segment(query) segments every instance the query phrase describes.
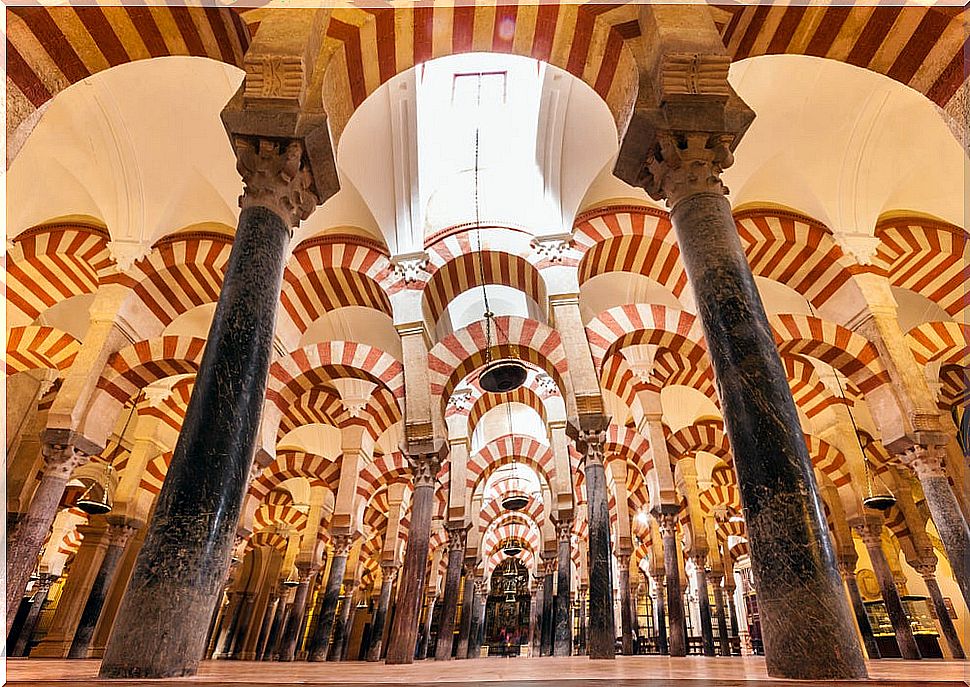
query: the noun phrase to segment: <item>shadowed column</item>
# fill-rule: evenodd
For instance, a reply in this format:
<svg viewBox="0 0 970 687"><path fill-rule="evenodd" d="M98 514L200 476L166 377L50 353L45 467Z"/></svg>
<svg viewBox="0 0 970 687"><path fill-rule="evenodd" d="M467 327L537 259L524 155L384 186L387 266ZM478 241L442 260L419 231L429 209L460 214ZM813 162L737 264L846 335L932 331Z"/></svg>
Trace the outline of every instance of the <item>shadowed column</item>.
<svg viewBox="0 0 970 687"><path fill-rule="evenodd" d="M611 659L615 657L615 630L613 609L612 550L610 539L610 524L604 464L604 450L606 423L605 418L599 418L600 422L581 429L578 444L584 456L583 467L586 481L589 541L588 557L589 561L589 623L587 644L589 657L593 659Z"/></svg>
<svg viewBox="0 0 970 687"><path fill-rule="evenodd" d="M380 660L382 650L385 625L390 602L391 594L399 566L392 562L381 564L382 574L382 580L379 598L372 623L371 630L371 641L366 654L366 661L375 662Z"/></svg>
<svg viewBox="0 0 970 687"><path fill-rule="evenodd" d="M686 640L686 625L680 579L680 570L676 537L676 528L677 516L676 512L654 512L662 536L664 563L664 579L667 585L664 591L667 607L668 650L670 656L687 656Z"/></svg>
<svg viewBox="0 0 970 687"><path fill-rule="evenodd" d="M454 638L454 630L458 604L458 600L467 534L467 527L463 524L449 524L445 526L449 536L448 553L448 562L442 600L442 609L435 652L435 660L451 660Z"/></svg>
<svg viewBox="0 0 970 687"><path fill-rule="evenodd" d="M840 560L840 570L847 589L848 594L868 658L872 660L881 658L868 615L859 589L855 571L856 561L854 557L853 560L844 562Z"/></svg>
<svg viewBox="0 0 970 687"><path fill-rule="evenodd" d="M565 519L556 523L556 531L558 543L557 576L557 588L555 608L553 656L569 656L572 652L572 617L571 594L572 544L572 520Z"/></svg>
<svg viewBox="0 0 970 687"><path fill-rule="evenodd" d="M333 539L333 558L330 565L328 578L323 593L316 625L313 634L310 638L308 648L308 661L315 662L326 660L331 637L336 620L336 613L347 564L347 560L353 541L352 536L342 535L335 535Z"/></svg>
<svg viewBox="0 0 970 687"><path fill-rule="evenodd" d="M280 642L280 647L277 660L286 662L293 661L300 636L300 630L303 625L309 593L313 578L316 574L316 569L310 566L298 567L300 578Z"/></svg>

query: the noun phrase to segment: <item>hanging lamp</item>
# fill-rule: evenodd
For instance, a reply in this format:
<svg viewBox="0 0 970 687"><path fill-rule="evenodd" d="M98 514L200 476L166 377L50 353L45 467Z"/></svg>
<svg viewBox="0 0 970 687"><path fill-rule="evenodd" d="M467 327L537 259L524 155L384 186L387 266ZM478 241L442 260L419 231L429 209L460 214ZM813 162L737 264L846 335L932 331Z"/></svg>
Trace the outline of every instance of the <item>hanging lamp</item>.
<svg viewBox="0 0 970 687"><path fill-rule="evenodd" d="M514 451L512 455L511 472L511 476L508 481L509 489L502 499L501 504L504 509L512 511L517 511L522 509L528 504L529 498L520 486L520 481L517 474L517 461ZM508 421L510 435L514 435L513 419L511 411L511 403L506 403Z"/></svg>
<svg viewBox="0 0 970 687"><path fill-rule="evenodd" d="M489 307L480 233L479 169L480 151L480 124L476 122L475 135L474 188L475 230L477 249L475 253L483 295L485 327L485 363L478 379L483 390L492 393L508 393L520 387L525 383L528 371L524 364L519 360L513 346L510 357L492 359L492 327L495 316ZM477 103L480 117L482 75L478 74Z"/></svg>
<svg viewBox="0 0 970 687"><path fill-rule="evenodd" d="M101 480L95 479L82 494L75 503L78 509L88 515L103 515L109 513L113 508L113 503L110 493L110 480L113 469L111 462L105 462L103 474ZM143 392L139 391L132 404L131 410L119 435L118 444L122 447L124 438Z"/></svg>
<svg viewBox="0 0 970 687"><path fill-rule="evenodd" d="M522 541L515 537L513 537L504 541L502 549L505 554L509 556L517 556L524 549Z"/></svg>

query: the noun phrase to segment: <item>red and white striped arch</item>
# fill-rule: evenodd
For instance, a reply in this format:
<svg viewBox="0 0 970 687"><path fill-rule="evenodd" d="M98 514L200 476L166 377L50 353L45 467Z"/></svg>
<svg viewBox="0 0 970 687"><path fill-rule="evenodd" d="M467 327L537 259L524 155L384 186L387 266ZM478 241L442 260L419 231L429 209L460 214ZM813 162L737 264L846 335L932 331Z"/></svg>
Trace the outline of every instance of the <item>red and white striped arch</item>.
<svg viewBox="0 0 970 687"><path fill-rule="evenodd" d="M677 310L661 305L629 304L608 309L595 317L586 325L587 335L596 368L601 370L607 356L629 345L654 345L678 351L695 365L702 365L706 354L699 322L696 317L685 311Z"/></svg>
<svg viewBox="0 0 970 687"><path fill-rule="evenodd" d="M658 209L635 206L617 206L590 210L578 216L574 226L574 243L583 256L578 266L580 286L595 276L612 272L627 272L643 275L666 287L679 299L688 283L668 214Z"/></svg>
<svg viewBox="0 0 970 687"><path fill-rule="evenodd" d="M952 364L958 365L967 363L970 358L970 326L964 323L935 321L924 323L911 330L907 335L906 339L918 363L922 365L938 361L943 365Z"/></svg>
<svg viewBox="0 0 970 687"><path fill-rule="evenodd" d="M512 463L514 461L530 467L545 481L545 486L551 487L555 475L554 456L552 448L529 437L507 435L493 440L468 457L466 486L470 492L474 492L479 483L483 483L500 466Z"/></svg>
<svg viewBox="0 0 970 687"><path fill-rule="evenodd" d="M251 484L249 491L259 502L264 501L270 493L285 481L297 477L306 479L311 487L322 486L336 494L339 477L341 461L339 456L334 460L330 460L325 457L297 450L283 450L276 453L275 459L261 471Z"/></svg>
<svg viewBox="0 0 970 687"><path fill-rule="evenodd" d="M721 508L732 508L738 511L741 507L740 494L737 484L714 484L709 488L700 493L699 499L700 505L703 512L708 515L712 514Z"/></svg>
<svg viewBox="0 0 970 687"><path fill-rule="evenodd" d="M256 528L261 530L274 528L280 530L286 530L301 532L307 527L307 515L289 503L282 504L264 503L256 511L254 521Z"/></svg>
<svg viewBox="0 0 970 687"><path fill-rule="evenodd" d="M782 355L791 354L812 357L827 363L841 372L864 394L891 382L879 357L876 347L864 337L835 323L805 315L784 314L768 316L779 351Z"/></svg>
<svg viewBox="0 0 970 687"><path fill-rule="evenodd" d="M206 343L205 339L185 336L164 336L138 342L121 349L110 356L96 386L120 403L125 403L146 386L158 380L177 375L197 372Z"/></svg>
<svg viewBox="0 0 970 687"><path fill-rule="evenodd" d="M342 235L327 235L306 240L296 248L284 272L281 300L285 316L296 330L302 334L315 321L328 312L342 307L357 306L371 308L391 317L391 307L387 289L390 285L393 274L392 267L383 248L376 242L361 237ZM281 326L286 327L287 323L282 321Z"/></svg>
<svg viewBox="0 0 970 687"><path fill-rule="evenodd" d="M631 370L625 358L620 355L611 355L606 360L600 373L600 385L602 390L612 392L624 403L626 407L632 409L636 401L637 392L651 389L659 392L660 387L640 380Z"/></svg>
<svg viewBox="0 0 970 687"><path fill-rule="evenodd" d="M6 350L6 375L11 375L25 371L38 369L67 370L73 362L81 346L81 342L66 332L48 326L23 326L11 328L8 332Z"/></svg>
<svg viewBox="0 0 970 687"><path fill-rule="evenodd" d="M400 451L378 455L361 471L358 480L356 493L363 503L367 502L384 487L394 482L403 482L412 485L411 471L406 459Z"/></svg>
<svg viewBox="0 0 970 687"><path fill-rule="evenodd" d="M195 376L180 379L173 387L170 394L162 401L156 404L144 403L140 406L139 414L148 417L155 417L176 432L180 432L195 383Z"/></svg>
<svg viewBox="0 0 970 687"><path fill-rule="evenodd" d="M763 209L744 210L734 216L741 242L754 274L789 286L804 297L816 308L824 308L831 298L852 281L853 274L863 271L856 261L845 254L826 227L812 219L794 213ZM853 293L855 302L862 307L865 302L858 287L854 286ZM838 307L847 307L844 295Z"/></svg>
<svg viewBox="0 0 970 687"><path fill-rule="evenodd" d="M62 301L76 296L94 293L113 263L107 248L109 236L105 229L81 224L50 224L30 229L16 237L6 259L6 284L7 303L28 322L32 322L44 311Z"/></svg>
<svg viewBox="0 0 970 687"><path fill-rule="evenodd" d="M272 549L282 554L285 553L288 543L287 538L274 531L263 530L263 531L254 532L247 540L245 548L246 551L261 547Z"/></svg>
<svg viewBox="0 0 970 687"><path fill-rule="evenodd" d="M730 466L734 464L728 437L724 431L723 422L716 420L703 420L681 429L667 438L668 450L671 460L675 461L698 451L702 451L715 455Z"/></svg>
<svg viewBox="0 0 970 687"><path fill-rule="evenodd" d="M146 467L139 484L139 488L156 497L160 492L173 456L173 451L168 451L153 458Z"/></svg>
<svg viewBox="0 0 970 687"><path fill-rule="evenodd" d="M843 386L846 393L845 401L831 393L819 379L813 366L797 356L787 355L782 357L782 362L786 372L786 376L796 405L810 418L816 417L828 408L838 404L853 405L853 401L850 395L851 390Z"/></svg>
<svg viewBox="0 0 970 687"><path fill-rule="evenodd" d="M880 241L874 261L884 272L894 286L910 290L923 296L936 303L952 317L964 311L970 303L966 286L970 278L970 263L968 259L968 234L962 228L942 222L921 218L895 218L877 225L876 234Z"/></svg>
<svg viewBox="0 0 970 687"><path fill-rule="evenodd" d="M660 387L677 385L689 387L698 390L713 401L715 405L719 405L719 400L715 388L713 369L709 363L706 355L695 360L688 356L682 348L675 350L665 348L657 351L653 362L652 375L659 383Z"/></svg>
<svg viewBox="0 0 970 687"><path fill-rule="evenodd" d="M494 393L481 393L468 412L468 433L470 437L483 416L490 410L508 403L518 403L530 408L538 414L545 424L547 417L545 404L534 388L534 382L532 387L524 385L519 387L511 392L498 394ZM475 387L479 387L476 380Z"/></svg>
<svg viewBox="0 0 970 687"><path fill-rule="evenodd" d="M805 434L805 443L814 467L821 473L827 476L837 488L841 488L851 483L852 477L848 469L845 455L836 447L813 435Z"/></svg>
<svg viewBox="0 0 970 687"><path fill-rule="evenodd" d="M610 424L607 431L604 447L606 462L619 459L634 467L644 479L654 468L653 458L649 443L645 437L635 430L628 427L621 427L615 424ZM632 486L628 477L628 488Z"/></svg>
<svg viewBox="0 0 970 687"><path fill-rule="evenodd" d="M568 393L572 388L565 383L568 378L568 365L559 334L549 326L533 320L510 316L494 317L493 343L491 352L494 359L516 357L543 370L556 380L558 387ZM429 353L429 377L432 397L440 398L443 407L460 381L485 364L485 323L479 321L449 335L433 347Z"/></svg>
<svg viewBox="0 0 970 687"><path fill-rule="evenodd" d="M499 499L494 499L486 502L479 513L477 522L485 529L502 517L510 514L503 508ZM546 515L544 503L541 498L529 498L525 507L516 512L540 528L545 521Z"/></svg>

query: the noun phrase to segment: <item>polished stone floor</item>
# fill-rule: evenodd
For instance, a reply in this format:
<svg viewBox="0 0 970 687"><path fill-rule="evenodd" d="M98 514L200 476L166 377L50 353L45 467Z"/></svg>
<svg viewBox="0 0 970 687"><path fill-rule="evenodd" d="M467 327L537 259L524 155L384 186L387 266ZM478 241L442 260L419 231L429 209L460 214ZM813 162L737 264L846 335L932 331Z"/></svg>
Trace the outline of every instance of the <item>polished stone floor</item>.
<svg viewBox="0 0 970 687"><path fill-rule="evenodd" d="M614 661L591 661L583 657L559 658L492 658L449 662L421 661L409 666L386 666L382 663L267 663L224 661L205 661L197 677L167 682L188 682L194 687L232 685L281 687L291 685L327 685L342 687L366 685L385 686L406 684L415 687L448 687L481 683L504 687L660 687L667 685L674 687L749 687L821 684L815 683L771 680L766 676L764 660L759 658L670 658L654 657L619 657ZM96 681L98 661L30 660L12 659L6 663L7 684L56 687L157 685L159 681ZM881 687L928 685L946 687L969 684L970 668L968 662L882 660L868 664L871 681L864 684ZM859 684L830 682L824 684Z"/></svg>

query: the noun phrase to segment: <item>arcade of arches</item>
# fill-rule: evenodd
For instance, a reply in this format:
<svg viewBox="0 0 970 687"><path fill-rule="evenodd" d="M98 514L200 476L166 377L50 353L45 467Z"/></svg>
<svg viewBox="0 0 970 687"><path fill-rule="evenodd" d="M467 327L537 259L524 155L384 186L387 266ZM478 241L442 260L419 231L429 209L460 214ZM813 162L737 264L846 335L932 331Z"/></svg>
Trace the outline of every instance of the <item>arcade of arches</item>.
<svg viewBox="0 0 970 687"><path fill-rule="evenodd" d="M854 8L563 4L416 8L396 3L383 9L8 8L7 411L7 648L9 657L99 658L102 679L193 676L203 660L412 662L492 656L763 655L770 676L819 680L863 677L877 659L964 659L970 590L967 233L963 212L968 86L962 67L966 11L925 5ZM497 359L525 368L525 382L507 391L487 391L483 369Z"/></svg>

